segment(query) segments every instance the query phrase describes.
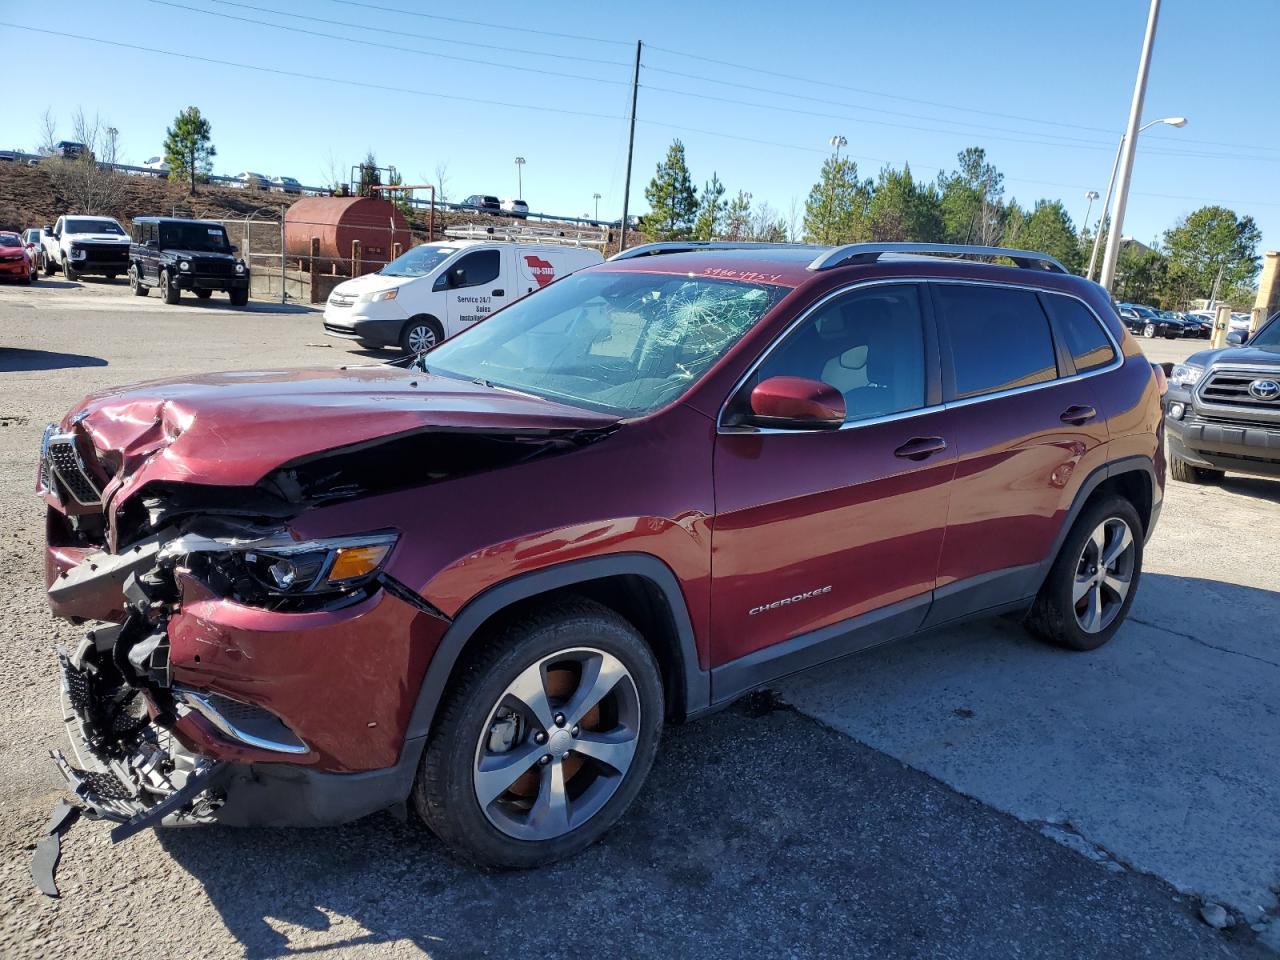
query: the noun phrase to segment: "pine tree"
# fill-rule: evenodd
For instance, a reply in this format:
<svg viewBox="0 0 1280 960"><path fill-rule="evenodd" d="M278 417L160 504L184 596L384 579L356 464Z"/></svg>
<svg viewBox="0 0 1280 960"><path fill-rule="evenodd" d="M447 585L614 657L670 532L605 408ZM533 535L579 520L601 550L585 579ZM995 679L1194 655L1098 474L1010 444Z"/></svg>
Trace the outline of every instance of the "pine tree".
<svg viewBox="0 0 1280 960"><path fill-rule="evenodd" d="M726 188L718 179L718 175L714 171L711 180L705 184L694 228L694 238L707 241L719 239L722 233L725 220L726 206L724 199Z"/></svg>
<svg viewBox="0 0 1280 960"><path fill-rule="evenodd" d="M672 144L664 161L657 166L655 175L644 192L651 212L643 218L642 230L649 241L689 239L692 235L695 217L698 210L697 196L686 163L684 145L677 138Z"/></svg>
<svg viewBox="0 0 1280 960"><path fill-rule="evenodd" d="M740 190L729 204L726 212L724 236L726 240L737 241L750 239L752 234L752 216L751 211L752 193Z"/></svg>
<svg viewBox="0 0 1280 960"><path fill-rule="evenodd" d="M197 179L207 178L212 168L212 159L217 153L211 141L211 125L194 105L177 114L173 127L167 128L164 149L170 180L177 181L188 180L191 194L195 192Z"/></svg>
<svg viewBox="0 0 1280 960"><path fill-rule="evenodd" d="M908 164L901 172L886 166L881 172L869 206L869 216L872 239L882 241L903 241L936 242L943 238L943 217L939 196L932 186L918 184L912 176Z"/></svg>
<svg viewBox="0 0 1280 960"><path fill-rule="evenodd" d="M828 244L864 241L870 237L867 216L871 195L871 181L859 181L856 163L850 159L833 156L824 161L819 181L811 190L806 204L804 218L804 235L808 242Z"/></svg>

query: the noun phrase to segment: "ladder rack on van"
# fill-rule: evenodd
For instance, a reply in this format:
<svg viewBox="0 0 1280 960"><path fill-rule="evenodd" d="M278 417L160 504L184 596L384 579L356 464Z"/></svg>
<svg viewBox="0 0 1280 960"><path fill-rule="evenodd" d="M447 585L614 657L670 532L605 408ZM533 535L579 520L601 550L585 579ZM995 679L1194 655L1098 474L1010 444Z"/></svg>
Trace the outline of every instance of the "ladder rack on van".
<svg viewBox="0 0 1280 960"><path fill-rule="evenodd" d="M468 224L461 226L448 227L443 232L448 239L456 239L558 244L569 246L581 246L604 247L608 241L607 231L546 226L515 225L494 227L476 224Z"/></svg>

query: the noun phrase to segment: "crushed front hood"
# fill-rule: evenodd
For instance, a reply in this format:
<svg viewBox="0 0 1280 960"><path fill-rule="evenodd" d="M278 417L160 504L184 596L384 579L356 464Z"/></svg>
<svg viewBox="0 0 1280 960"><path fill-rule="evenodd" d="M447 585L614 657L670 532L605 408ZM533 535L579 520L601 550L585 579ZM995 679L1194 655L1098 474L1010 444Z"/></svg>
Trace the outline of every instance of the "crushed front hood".
<svg viewBox="0 0 1280 960"><path fill-rule="evenodd" d="M88 396L62 424L85 431L114 476L102 494L108 503L157 480L233 486L252 486L274 468L310 455L428 429L505 436L549 436L608 427L618 418L471 383L385 366L229 372L176 378L120 388Z"/></svg>

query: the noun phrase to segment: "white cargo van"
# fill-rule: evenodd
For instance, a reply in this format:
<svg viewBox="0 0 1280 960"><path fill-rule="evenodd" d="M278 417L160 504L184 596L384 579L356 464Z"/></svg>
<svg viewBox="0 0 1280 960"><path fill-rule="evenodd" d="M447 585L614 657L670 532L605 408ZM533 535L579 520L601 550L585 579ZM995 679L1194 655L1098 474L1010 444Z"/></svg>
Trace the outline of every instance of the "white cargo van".
<svg viewBox="0 0 1280 960"><path fill-rule="evenodd" d="M365 347L395 346L407 353L420 353L514 301L563 276L603 261L601 253L589 247L525 242L450 240L416 246L378 271L343 282L330 294L324 314L324 330L328 336L357 340Z"/></svg>

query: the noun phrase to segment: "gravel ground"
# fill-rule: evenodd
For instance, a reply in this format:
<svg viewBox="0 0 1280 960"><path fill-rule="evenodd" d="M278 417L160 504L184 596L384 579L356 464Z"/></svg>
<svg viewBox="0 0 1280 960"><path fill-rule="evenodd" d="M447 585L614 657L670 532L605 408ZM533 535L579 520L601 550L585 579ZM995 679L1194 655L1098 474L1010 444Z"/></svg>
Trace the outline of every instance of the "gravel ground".
<svg viewBox="0 0 1280 960"><path fill-rule="evenodd" d="M695 724L671 730L642 800L605 841L568 863L533 874L483 875L450 862L427 832L386 815L326 831L239 831L205 828L147 833L113 849L101 824L81 823L68 836L60 878L64 899L49 902L34 891L27 874L31 843L61 790L44 753L62 745L50 648L76 632L49 619L40 586L41 513L32 491L35 449L43 426L92 388L183 372L339 362L353 358L343 343L325 340L315 313L259 306L247 313L230 311L223 300L175 308L126 296L121 285L52 283L0 291L0 600L5 614L0 722L0 956L273 957L294 954L449 958L534 956L740 957L746 954L797 957L1260 957L1266 955L1245 926L1218 933L1198 919L1198 902L1158 879L1074 852L1030 826L763 696Z"/></svg>

